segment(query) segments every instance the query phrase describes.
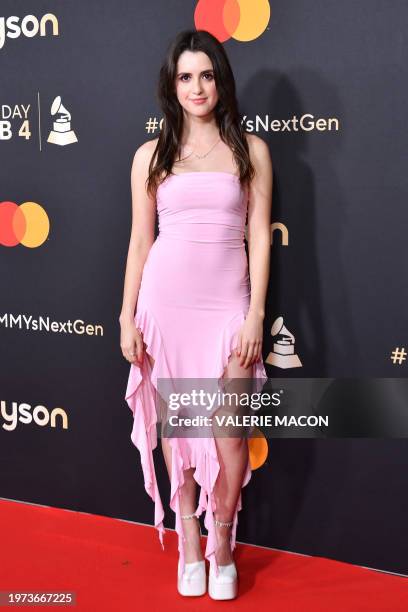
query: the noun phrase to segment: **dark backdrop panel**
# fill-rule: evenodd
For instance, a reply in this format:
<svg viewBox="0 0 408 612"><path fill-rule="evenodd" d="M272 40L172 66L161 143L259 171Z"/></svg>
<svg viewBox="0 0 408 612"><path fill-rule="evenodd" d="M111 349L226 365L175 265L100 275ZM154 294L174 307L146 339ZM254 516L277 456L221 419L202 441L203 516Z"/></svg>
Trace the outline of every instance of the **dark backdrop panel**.
<svg viewBox="0 0 408 612"><path fill-rule="evenodd" d="M134 151L142 142L159 134L145 130L148 117L162 118L154 96L159 66L169 42L179 30L194 26L194 2L58 1L32 3L2 0L2 17L55 14L59 25L59 36L43 36L6 38L0 52L0 121L5 120L6 106L29 105L30 139L17 136L21 121L12 119L13 138L0 138L0 201L38 202L51 220L48 239L38 248L1 246L0 340L1 359L0 496L151 523L154 509L144 489L138 453L130 442L131 414L123 398L129 369L120 352L118 324L131 219L130 166ZM407 7L402 0L333 1L272 1L269 29L250 43L229 40L224 43L235 73L241 112L250 131L258 118L283 121L308 114L314 118L336 119L339 127L330 131L282 129L275 131L260 124L254 130L269 143L274 166L273 221L286 225L290 244L283 245L276 231L271 251L271 274L265 323L264 358L272 349L271 324L280 314L294 337L303 368L285 371L266 365L270 377L297 376L406 377L407 364L392 364L390 351L406 342L408 293L406 277L407 174L405 170L406 29ZM408 502L406 440L304 440L271 440L267 462L252 474L239 519L238 540L338 559L393 571L408 572L405 519ZM8 317L21 315L58 321L77 320L102 326L103 334L94 335L7 327ZM11 430L4 427L14 404L64 409L68 418L68 429L19 420ZM69 111L78 142L64 147L46 143L53 122L49 107L58 94ZM169 487L160 449L155 452L163 500L168 501ZM167 510L166 525L173 527L174 516Z"/></svg>

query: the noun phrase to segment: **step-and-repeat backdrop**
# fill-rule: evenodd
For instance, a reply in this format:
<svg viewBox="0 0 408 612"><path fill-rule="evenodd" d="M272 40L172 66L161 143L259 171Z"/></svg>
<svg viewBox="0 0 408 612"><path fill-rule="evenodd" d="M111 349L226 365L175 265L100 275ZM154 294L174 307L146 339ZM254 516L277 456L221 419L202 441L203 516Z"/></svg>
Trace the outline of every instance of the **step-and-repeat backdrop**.
<svg viewBox="0 0 408 612"><path fill-rule="evenodd" d="M243 508L239 517L238 540L400 572L408 573L406 515L408 498L406 418L407 404L408 285L406 281L407 174L406 169L406 2L379 0L272 1L198 2L181 0L149 2L94 0L84 2L3 0L0 9L0 462L0 496L152 524L153 506L144 489L139 454L130 440L132 416L124 397L130 365L121 355L119 317L131 219L130 167L136 147L159 134L161 115L155 95L159 68L171 40L181 29L209 29L225 45L235 76L242 120L247 130L261 136L269 145L275 170L271 227L271 274L266 306L263 357L269 379L334 379L324 395L323 409L335 410L340 426L328 436L307 436L299 428L253 444L251 483L243 491ZM154 451L159 485L166 508L165 527L174 527L174 515L168 507L169 485L161 450ZM364 406L364 428L353 421ZM388 417L395 427L381 429Z"/></svg>

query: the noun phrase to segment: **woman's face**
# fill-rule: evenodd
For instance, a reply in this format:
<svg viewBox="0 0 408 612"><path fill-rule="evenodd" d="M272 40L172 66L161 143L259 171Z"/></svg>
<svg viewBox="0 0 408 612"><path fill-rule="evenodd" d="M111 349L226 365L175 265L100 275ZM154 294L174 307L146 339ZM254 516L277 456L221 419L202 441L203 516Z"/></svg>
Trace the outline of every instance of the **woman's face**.
<svg viewBox="0 0 408 612"><path fill-rule="evenodd" d="M203 52L184 51L180 56L177 64L175 89L178 100L185 111L197 116L204 116L211 112L217 104L218 98L215 82L213 67L210 58Z"/></svg>

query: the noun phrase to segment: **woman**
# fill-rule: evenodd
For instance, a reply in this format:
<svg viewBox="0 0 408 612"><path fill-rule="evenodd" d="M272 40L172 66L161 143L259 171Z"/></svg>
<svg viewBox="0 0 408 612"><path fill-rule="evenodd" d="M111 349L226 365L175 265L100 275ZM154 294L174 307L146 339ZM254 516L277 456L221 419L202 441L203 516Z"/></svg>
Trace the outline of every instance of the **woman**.
<svg viewBox="0 0 408 612"><path fill-rule="evenodd" d="M272 164L267 145L261 138L243 132L236 100L234 77L223 46L208 31L182 31L171 45L160 73L158 94L164 117L160 136L141 145L134 155L131 173L132 201L132 227L125 278L122 310L120 316L122 354L131 364L126 397L134 418L131 439L140 451L146 490L155 502L155 523L163 547L163 509L157 485L152 451L157 445L156 423L164 416L156 413L155 396L159 379L201 379L254 381L258 391L267 379L262 359L263 320L269 273ZM193 434L192 438L165 436L160 440L171 483L170 507L175 511L180 554L177 576L178 591L184 595L202 595L206 590L205 560L201 551L199 515L206 510L204 524L208 531L205 556L210 563L209 594L213 599L231 599L237 595L237 570L233 559L238 513L241 507L241 489L251 478L247 440L243 437ZM248 213L248 233L250 286L243 234ZM159 236L154 240L156 209L159 217ZM196 499L197 483L201 486L198 507Z"/></svg>

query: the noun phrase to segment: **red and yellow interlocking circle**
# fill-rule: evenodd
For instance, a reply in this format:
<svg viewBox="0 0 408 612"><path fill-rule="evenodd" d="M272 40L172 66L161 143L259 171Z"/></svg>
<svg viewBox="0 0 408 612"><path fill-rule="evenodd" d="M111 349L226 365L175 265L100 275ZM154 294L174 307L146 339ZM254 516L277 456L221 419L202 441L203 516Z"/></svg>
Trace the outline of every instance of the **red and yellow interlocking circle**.
<svg viewBox="0 0 408 612"><path fill-rule="evenodd" d="M257 428L254 428L256 432L256 436L248 438L248 445L250 466L252 471L262 466L265 462L267 458L268 454L268 443L262 431Z"/></svg>
<svg viewBox="0 0 408 612"><path fill-rule="evenodd" d="M231 38L243 42L251 41L257 38L264 32L268 25L271 12L270 5L268 0L199 0L196 7L194 15L195 26L197 30L206 30L215 36L221 43Z"/></svg>
<svg viewBox="0 0 408 612"><path fill-rule="evenodd" d="M48 215L42 206L38 203L29 201L25 202L20 205L10 201L0 202L0 245L11 247L21 244L30 248L35 248L43 244L48 237L50 226Z"/></svg>

